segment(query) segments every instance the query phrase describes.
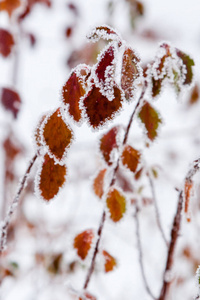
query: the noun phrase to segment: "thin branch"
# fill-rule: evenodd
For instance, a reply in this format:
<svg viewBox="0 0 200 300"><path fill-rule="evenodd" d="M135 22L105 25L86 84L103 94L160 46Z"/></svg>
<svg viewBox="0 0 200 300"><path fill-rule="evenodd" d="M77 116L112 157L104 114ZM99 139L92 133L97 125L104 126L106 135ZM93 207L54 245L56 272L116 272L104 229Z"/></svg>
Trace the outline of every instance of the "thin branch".
<svg viewBox="0 0 200 300"><path fill-rule="evenodd" d="M18 205L20 196L24 188L29 174L38 156L38 153L36 153L30 162L28 167L22 180L17 191L16 195L13 200L9 208L6 216L1 227L0 240L0 254L2 253L5 248L6 240L7 236L8 226L9 226L11 217L14 212L14 211L17 206Z"/></svg>
<svg viewBox="0 0 200 300"><path fill-rule="evenodd" d="M168 242L163 229L160 218L159 210L156 197L154 183L151 175L149 171L147 174L149 181L150 186L153 198L153 202L155 210L157 224L160 231L162 237L167 247L168 247Z"/></svg>
<svg viewBox="0 0 200 300"><path fill-rule="evenodd" d="M99 246L102 235L102 233L104 225L106 218L106 212L104 208L102 215L99 227L97 233L98 237L96 242L95 247L92 258L90 266L87 273L86 278L84 285L84 289L87 289L89 283L91 278L94 271L95 263L97 254L99 250ZM136 104L133 112L128 123L124 138L123 142L123 146L127 141L130 130L134 117L136 114L139 106L143 98L146 91L147 86L147 82L145 80L144 85L141 94ZM120 156L119 156L115 167L113 171L113 175L110 183L109 186L110 187L115 183L116 177L115 177L119 167Z"/></svg>
<svg viewBox="0 0 200 300"><path fill-rule="evenodd" d="M175 247L179 236L181 224L181 220L182 216L181 216L183 205L183 192L182 190L179 194L179 198L178 202L177 209L174 219L172 228L171 233L171 241L169 246L167 260L165 269L163 277L163 283L160 294L158 300L163 300L167 299L168 294L171 283L167 275L170 274L173 264L174 259Z"/></svg>
<svg viewBox="0 0 200 300"><path fill-rule="evenodd" d="M136 231L137 243L139 254L139 262L142 276L145 287L145 288L147 292L151 298L155 299L157 298L153 295L151 290L148 284L144 269L143 258L143 254L141 242L140 235L140 228L138 215L139 211L138 205L136 203L134 218L135 216L136 226Z"/></svg>

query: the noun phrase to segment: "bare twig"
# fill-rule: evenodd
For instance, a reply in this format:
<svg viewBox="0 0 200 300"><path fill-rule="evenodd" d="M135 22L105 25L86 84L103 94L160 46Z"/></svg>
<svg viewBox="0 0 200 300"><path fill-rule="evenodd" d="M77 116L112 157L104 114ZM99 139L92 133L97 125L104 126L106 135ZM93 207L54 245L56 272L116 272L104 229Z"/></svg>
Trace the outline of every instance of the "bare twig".
<svg viewBox="0 0 200 300"><path fill-rule="evenodd" d="M161 222L160 217L157 201L155 191L154 183L151 175L149 171L147 174L149 181L152 194L153 198L153 202L155 210L157 224L160 231L162 237L167 247L168 247L168 242L165 235Z"/></svg>
<svg viewBox="0 0 200 300"><path fill-rule="evenodd" d="M172 228L171 233L171 239L168 251L167 260L165 269L163 277L163 283L160 294L158 300L163 300L167 299L168 294L171 283L171 280L169 280L168 275L170 275L170 274L173 264L175 249L176 244L179 236L181 223L181 216L183 205L183 192L182 190L179 194L179 198L178 202L177 209L174 219Z"/></svg>
<svg viewBox="0 0 200 300"><path fill-rule="evenodd" d="M7 232L11 217L14 212L14 211L18 204L20 196L24 188L29 174L38 156L38 153L36 153L30 162L28 167L22 180L17 191L16 195L13 200L9 208L6 216L4 220L1 228L0 239L0 254L2 253L5 247L7 235Z"/></svg>
<svg viewBox="0 0 200 300"><path fill-rule="evenodd" d="M140 228L138 215L139 211L138 204L136 203L135 209L135 213L134 215L136 223L136 233L137 243L139 255L139 262L142 276L146 291L150 295L152 299L156 299L156 298L153 294L148 284L145 273L144 269L143 258L143 254L141 242L140 235Z"/></svg>
<svg viewBox="0 0 200 300"><path fill-rule="evenodd" d="M99 227L97 233L98 237L96 242L92 258L90 266L87 273L86 278L84 285L84 289L87 289L89 283L92 276L94 270L96 257L99 250L99 246L105 221L106 219L106 212L104 208L102 215ZM127 141L128 137L133 120L135 115L136 115L138 108L140 104L143 99L147 86L147 84L145 80L144 85L141 94L136 104L133 112L128 123L124 138L123 142L123 146ZM110 187L115 183L116 177L115 177L119 167L120 156L119 156L115 167L113 171L113 175L110 183L109 186Z"/></svg>

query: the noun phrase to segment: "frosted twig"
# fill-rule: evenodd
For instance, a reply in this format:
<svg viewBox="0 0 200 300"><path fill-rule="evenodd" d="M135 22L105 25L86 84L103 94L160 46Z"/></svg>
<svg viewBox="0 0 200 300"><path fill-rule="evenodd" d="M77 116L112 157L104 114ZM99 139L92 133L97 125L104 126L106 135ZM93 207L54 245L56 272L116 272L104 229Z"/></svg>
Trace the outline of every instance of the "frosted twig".
<svg viewBox="0 0 200 300"><path fill-rule="evenodd" d="M135 213L134 215L136 223L136 231L137 245L139 253L139 262L142 276L145 287L146 290L149 295L154 299L156 299L154 295L153 295L149 286L147 280L144 269L143 258L143 254L141 242L140 233L140 228L138 214L139 210L137 202L135 208Z"/></svg>
<svg viewBox="0 0 200 300"><path fill-rule="evenodd" d="M36 153L31 160L23 178L19 185L16 195L13 200L9 208L8 209L7 214L5 218L1 227L0 240L0 254L2 253L5 248L6 241L7 237L7 232L11 217L14 212L14 211L18 204L19 200L19 198L24 188L29 174L38 156L38 153Z"/></svg>
<svg viewBox="0 0 200 300"><path fill-rule="evenodd" d="M102 235L102 233L104 225L106 218L106 212L104 208L102 215L99 227L97 233L98 237L96 242L92 258L90 266L87 273L86 278L84 285L84 289L87 289L89 283L94 270L96 257L99 250L99 246ZM143 98L146 91L147 86L147 82L145 80L142 91L137 103L136 104L132 114L128 123L124 138L123 143L124 146L127 141L130 130L134 117L136 114L139 106ZM113 175L110 183L109 186L110 188L115 182L115 177L119 167L120 156L118 159L116 163L116 165L113 171Z"/></svg>
<svg viewBox="0 0 200 300"><path fill-rule="evenodd" d="M149 181L152 194L153 198L153 202L155 210L157 224L160 231L162 237L167 247L168 247L168 242L165 235L161 222L160 217L157 201L155 191L154 183L151 175L149 171L147 174Z"/></svg>

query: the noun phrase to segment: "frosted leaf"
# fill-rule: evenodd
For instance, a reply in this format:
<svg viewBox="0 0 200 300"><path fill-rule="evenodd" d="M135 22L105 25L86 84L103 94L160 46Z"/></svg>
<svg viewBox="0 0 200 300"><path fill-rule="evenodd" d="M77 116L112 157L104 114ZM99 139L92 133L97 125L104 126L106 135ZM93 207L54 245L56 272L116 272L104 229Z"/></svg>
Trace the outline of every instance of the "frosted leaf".
<svg viewBox="0 0 200 300"><path fill-rule="evenodd" d="M96 195L101 199L104 194L104 180L106 173L107 169L102 169L104 170L100 170L94 180L93 185L93 189Z"/></svg>
<svg viewBox="0 0 200 300"><path fill-rule="evenodd" d="M119 88L115 87L114 88L114 99L111 101L107 100L109 99L103 95L102 94L99 88L94 85L92 85L91 89L87 94L83 100L83 105L86 117L87 118L89 123L94 129L98 129L103 125L109 120L112 120L117 112L121 109L122 105L121 96L121 92Z"/></svg>
<svg viewBox="0 0 200 300"><path fill-rule="evenodd" d="M137 171L138 165L140 161L141 155L141 153L140 152L129 145L125 145L121 156L121 160L124 166L126 166L130 171L135 172Z"/></svg>
<svg viewBox="0 0 200 300"><path fill-rule="evenodd" d="M122 62L121 79L121 87L125 94L125 99L130 100L134 95L134 91L138 82L137 79L141 77L142 71L141 67L138 64L140 60L135 53L131 48L126 48L123 54Z"/></svg>
<svg viewBox="0 0 200 300"><path fill-rule="evenodd" d="M40 147L44 146L42 136L41 130L43 123L47 116L47 114L44 114L40 119L36 128L34 132L34 140L37 146L37 147L41 148Z"/></svg>
<svg viewBox="0 0 200 300"><path fill-rule="evenodd" d="M40 168L39 169L36 179L35 185L36 193L43 199L47 201L48 201L54 198L58 193L60 189L64 184L66 180L66 176L67 170L65 165L63 165L55 164L54 159L50 158L48 154L46 154Z"/></svg>
<svg viewBox="0 0 200 300"><path fill-rule="evenodd" d="M99 26L93 29L90 34L87 35L87 38L93 42L97 42L99 39L110 40L120 41L120 37L118 33L113 29L109 26L107 25L103 25L105 26Z"/></svg>
<svg viewBox="0 0 200 300"><path fill-rule="evenodd" d="M91 247L93 239L94 239L94 233L92 229L87 229L89 230L86 230L77 235L74 239L74 243L73 245L74 247L77 251L78 256L83 260L85 259L88 254L89 251Z"/></svg>
<svg viewBox="0 0 200 300"><path fill-rule="evenodd" d="M110 213L110 218L111 218L113 222L117 222L121 219L122 219L124 214L126 210L126 201L125 197L122 192L118 189L112 186L109 190L106 199L106 203Z"/></svg>
<svg viewBox="0 0 200 300"><path fill-rule="evenodd" d="M48 150L50 156L52 156L56 162L61 163L65 157L73 139L73 134L72 130L66 122L62 113L62 112L61 108L59 108L49 116L48 115L46 119L43 123L42 130L41 129L42 134L43 142L46 146Z"/></svg>
<svg viewBox="0 0 200 300"><path fill-rule="evenodd" d="M116 267L117 263L115 258L106 251L104 249L102 253L103 255L105 260L104 265L104 271L107 273L113 271L114 268Z"/></svg>

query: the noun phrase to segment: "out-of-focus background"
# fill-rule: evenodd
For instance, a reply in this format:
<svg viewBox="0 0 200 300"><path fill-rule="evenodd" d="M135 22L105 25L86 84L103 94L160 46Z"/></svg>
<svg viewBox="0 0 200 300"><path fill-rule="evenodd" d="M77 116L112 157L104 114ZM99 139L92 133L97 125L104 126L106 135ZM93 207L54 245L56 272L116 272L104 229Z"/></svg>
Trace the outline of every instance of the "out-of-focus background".
<svg viewBox="0 0 200 300"><path fill-rule="evenodd" d="M21 103L17 117L13 117L13 113L0 104L0 216L2 221L5 216L9 203L15 194L18 182L23 175L29 161L36 151L33 139L33 133L42 114L51 111L60 105L62 88L68 77L71 69L80 63L94 64L99 52L103 47L102 43L93 44L87 41L86 36L96 26L107 24L116 29L139 55L143 66L152 61L161 42L166 41L190 55L195 60L194 77L198 96L194 100L189 89L182 93L178 99L170 87L166 86L161 96L154 102L163 119L157 140L147 148L141 124L134 122L128 143L142 151L147 166L154 167L159 175L155 180L155 192L165 233L169 241L171 226L178 198L178 194L174 187L181 188L186 174L193 160L200 156L200 103L198 94L200 74L200 4L198 0L161 0L94 0L76 1L54 0L33 1L30 14L23 15L26 2L24 0L11 19L5 10L0 10L0 27L8 30L14 34L15 44L11 54L6 58L0 55L0 89L5 88L14 89L20 95ZM56 199L48 204L34 195L34 181L37 165L33 170L9 228L7 249L1 258L0 275L0 300L47 300L73 299L77 297L76 292L81 290L91 258L91 253L85 262L80 261L73 247L73 239L75 235L88 228L98 229L104 203L97 199L92 189L93 179L103 164L99 151L99 137L113 125L121 123L127 125L135 101L125 105L121 114L111 123L97 132L92 131L86 123L78 127L69 117L68 121L75 132L75 140L69 152L66 162L68 170L67 183ZM112 272L104 274L102 258L98 257L94 275L88 289L98 300L139 299L150 299L145 289L140 270L135 228L134 209L130 204L127 213L123 220L117 225L108 220L105 225L101 247L107 249L117 260L117 268ZM195 273L200 262L199 245L200 214L199 197L199 175L196 175L194 193L191 203L191 219L188 223L184 214L172 275L174 278L170 298L188 300L195 296L197 292ZM144 182L137 186L134 193L141 189L141 201L140 222L145 271L149 283L155 295L159 295L167 251L156 225L155 214L151 199L152 195L148 183Z"/></svg>

